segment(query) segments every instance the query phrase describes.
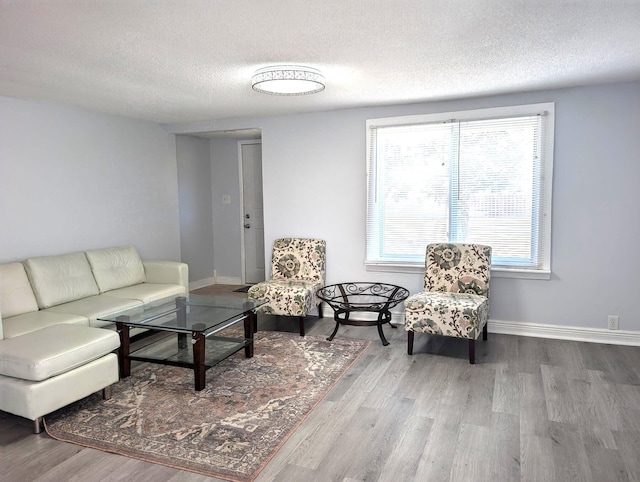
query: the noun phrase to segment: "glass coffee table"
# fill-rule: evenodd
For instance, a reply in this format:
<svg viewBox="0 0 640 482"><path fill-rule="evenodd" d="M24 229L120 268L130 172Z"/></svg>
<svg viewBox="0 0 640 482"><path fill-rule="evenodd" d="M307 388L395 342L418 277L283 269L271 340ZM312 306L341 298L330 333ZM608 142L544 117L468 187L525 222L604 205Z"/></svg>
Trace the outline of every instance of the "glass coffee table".
<svg viewBox="0 0 640 482"><path fill-rule="evenodd" d="M119 354L120 377L125 378L131 375L131 360L190 368L194 371L196 392L205 388L205 371L243 348L246 358L253 357L253 335L257 330L256 308L265 302L246 298L189 294L189 297L179 297L143 305L118 312L98 319L115 323L121 342ZM150 330L168 332L174 334L132 352L130 352L130 328L144 328ZM243 330L237 326L241 321L244 326Z"/></svg>

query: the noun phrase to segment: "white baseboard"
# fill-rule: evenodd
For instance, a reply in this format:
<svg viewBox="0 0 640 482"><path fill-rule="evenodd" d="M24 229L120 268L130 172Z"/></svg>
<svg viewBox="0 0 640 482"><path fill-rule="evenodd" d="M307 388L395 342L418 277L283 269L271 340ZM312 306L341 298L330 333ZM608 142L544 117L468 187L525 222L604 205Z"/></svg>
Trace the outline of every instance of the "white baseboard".
<svg viewBox="0 0 640 482"><path fill-rule="evenodd" d="M242 279L239 277L230 277L218 276L216 280L216 284L221 284L238 285L242 285Z"/></svg>
<svg viewBox="0 0 640 482"><path fill-rule="evenodd" d="M554 339L632 346L640 346L640 332L634 331L613 330L553 325L525 322L519 322L499 320L488 320L488 332L492 333ZM392 313L392 324L397 325L404 325L404 313ZM356 319L367 320L376 320L375 314L361 313Z"/></svg>
<svg viewBox="0 0 640 482"><path fill-rule="evenodd" d="M202 280L194 281L189 283L189 290L192 290L201 288L215 284L215 275L214 277L208 278Z"/></svg>
<svg viewBox="0 0 640 482"><path fill-rule="evenodd" d="M580 327L563 326L523 322L518 322L499 320L489 320L488 327L488 331L492 333L567 340L599 343L621 345L640 346L640 332L636 331L631 331L600 329Z"/></svg>
<svg viewBox="0 0 640 482"><path fill-rule="evenodd" d="M214 277L204 279L195 281L189 283L189 290L197 289L217 284L242 285L242 280L238 277L219 277L214 275Z"/></svg>

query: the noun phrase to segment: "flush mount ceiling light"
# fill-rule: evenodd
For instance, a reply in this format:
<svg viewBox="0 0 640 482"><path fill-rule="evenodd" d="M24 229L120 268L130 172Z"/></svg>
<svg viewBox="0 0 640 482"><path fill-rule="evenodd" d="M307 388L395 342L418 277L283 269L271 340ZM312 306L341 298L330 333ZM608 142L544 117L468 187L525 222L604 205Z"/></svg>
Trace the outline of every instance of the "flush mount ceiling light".
<svg viewBox="0 0 640 482"><path fill-rule="evenodd" d="M257 92L275 95L304 95L316 93L325 89L325 80L323 75L316 69L303 66L280 65L267 67L257 70L252 77L252 88Z"/></svg>

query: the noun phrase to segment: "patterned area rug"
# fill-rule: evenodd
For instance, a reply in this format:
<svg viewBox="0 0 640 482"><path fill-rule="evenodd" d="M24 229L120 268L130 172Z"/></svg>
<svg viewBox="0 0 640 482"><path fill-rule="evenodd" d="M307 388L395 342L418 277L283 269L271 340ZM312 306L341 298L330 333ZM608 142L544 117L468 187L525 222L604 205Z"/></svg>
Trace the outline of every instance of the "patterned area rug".
<svg viewBox="0 0 640 482"><path fill-rule="evenodd" d="M365 340L336 339L328 343L323 336L302 336L281 332L257 332L255 340L254 358L246 359L243 350L207 371L206 388L198 393L193 390L193 372L188 369L160 365L144 364L134 369L131 376L114 385L111 399L105 402L98 393L46 416L45 429L53 438L223 479L238 481L252 481L297 427L370 344Z"/></svg>

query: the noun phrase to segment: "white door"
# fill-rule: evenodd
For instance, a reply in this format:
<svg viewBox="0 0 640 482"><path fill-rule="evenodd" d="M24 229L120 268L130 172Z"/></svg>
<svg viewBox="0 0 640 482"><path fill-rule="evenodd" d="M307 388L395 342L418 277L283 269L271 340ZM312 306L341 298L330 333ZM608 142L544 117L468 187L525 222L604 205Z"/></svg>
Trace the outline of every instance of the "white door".
<svg viewBox="0 0 640 482"><path fill-rule="evenodd" d="M240 142L240 148L242 177L244 260L244 283L253 284L265 280L264 222L263 217L262 165L261 144L254 142Z"/></svg>

